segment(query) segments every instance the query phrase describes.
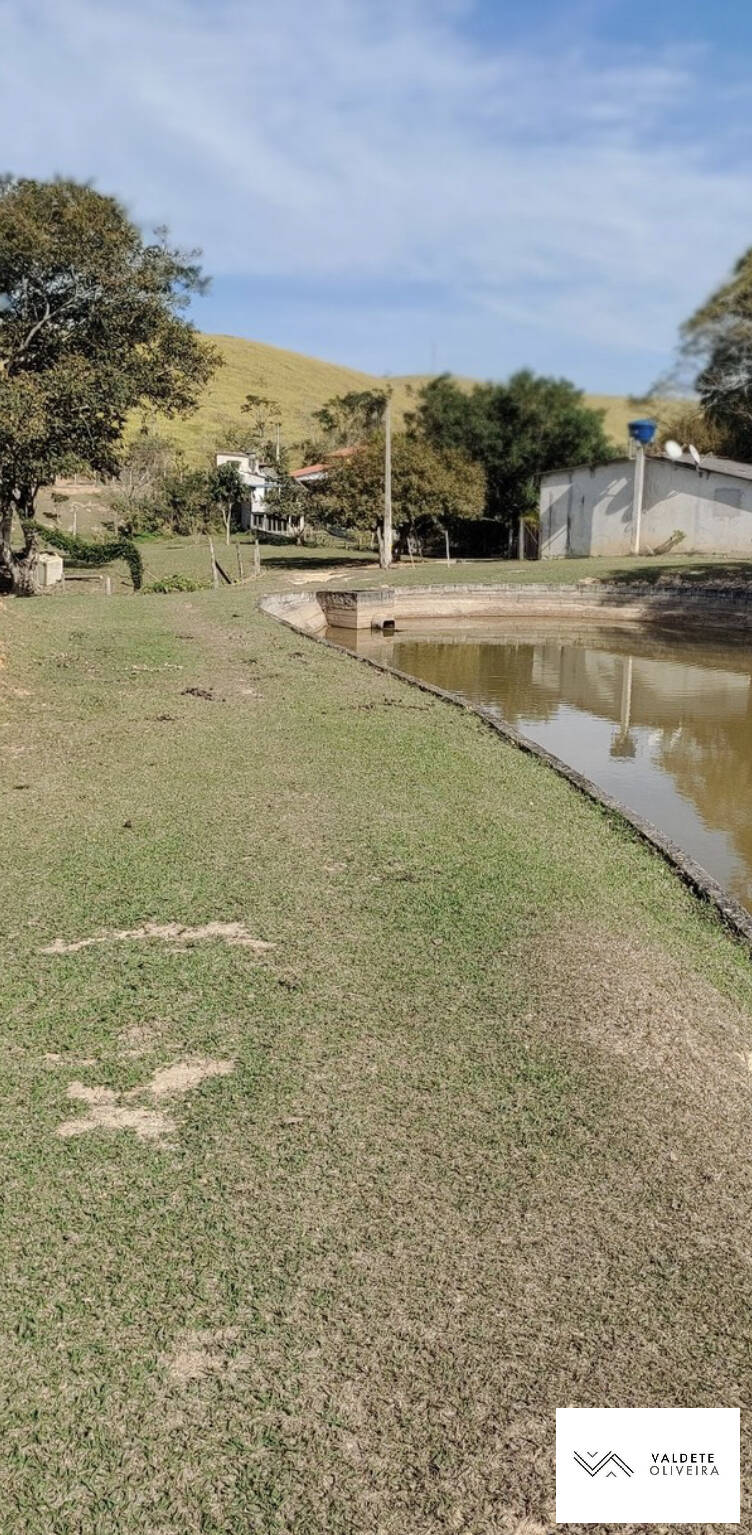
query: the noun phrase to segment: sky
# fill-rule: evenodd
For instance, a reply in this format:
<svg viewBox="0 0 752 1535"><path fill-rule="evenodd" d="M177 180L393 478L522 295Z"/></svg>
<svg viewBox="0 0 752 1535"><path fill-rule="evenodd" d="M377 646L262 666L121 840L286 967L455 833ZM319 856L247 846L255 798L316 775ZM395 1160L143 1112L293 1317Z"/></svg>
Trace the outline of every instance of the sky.
<svg viewBox="0 0 752 1535"><path fill-rule="evenodd" d="M633 0L268 0L0 0L0 167L18 174L91 179L100 190L118 194L145 231L164 223L180 245L200 247L213 284L192 314L201 329L250 337L381 374L444 371L501 379L520 366L570 378L590 392L640 393L670 365L679 326L752 242L752 9L745 0Z"/></svg>

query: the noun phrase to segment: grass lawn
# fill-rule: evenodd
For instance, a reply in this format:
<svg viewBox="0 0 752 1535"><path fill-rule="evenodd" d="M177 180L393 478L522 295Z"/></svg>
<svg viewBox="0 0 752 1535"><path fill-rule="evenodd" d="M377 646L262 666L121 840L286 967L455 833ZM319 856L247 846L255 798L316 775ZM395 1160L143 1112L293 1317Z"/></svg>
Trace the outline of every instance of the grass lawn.
<svg viewBox="0 0 752 1535"><path fill-rule="evenodd" d="M556 1405L744 1405L750 1367L749 1258L752 975L747 957L656 856L540 764L505 747L477 720L276 625L256 610L260 592L333 567L337 555L315 550L306 567L273 550L255 586L174 596L76 595L0 605L0 749L3 754L3 1106L2 1387L0 1451L3 1535L444 1535L542 1535L553 1527L553 1436ZM541 578L543 567L481 566L486 579ZM167 574L179 550L150 545L150 570ZM448 579L478 580L477 567L455 566ZM572 561L548 579L581 575Z"/></svg>
<svg viewBox="0 0 752 1535"><path fill-rule="evenodd" d="M597 558L536 561L456 560L448 567L442 559L404 560L383 573L373 553L333 542L315 546L261 544L262 584L258 591L304 583L339 581L366 586L386 583L399 585L472 584L521 582L574 583L585 579L650 582L678 579L692 583L712 581L747 581L752 579L752 559L717 556L670 555L646 558ZM138 542L144 565L145 586L172 574L181 574L208 588L212 580L207 535L183 538L141 538ZM109 574L115 591L132 592L131 581L126 567L122 561L96 571L75 568L66 561L67 596L78 591L88 594L101 593L104 574ZM234 580L239 576L238 550L246 579L253 570L253 544L248 534L233 535L229 549L221 533L214 536L216 557Z"/></svg>

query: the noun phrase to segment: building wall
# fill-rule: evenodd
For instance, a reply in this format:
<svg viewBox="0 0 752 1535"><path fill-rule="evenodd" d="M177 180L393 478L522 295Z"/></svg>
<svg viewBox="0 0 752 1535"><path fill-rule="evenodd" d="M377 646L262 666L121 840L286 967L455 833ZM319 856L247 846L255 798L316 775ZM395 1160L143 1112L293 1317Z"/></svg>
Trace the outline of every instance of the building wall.
<svg viewBox="0 0 752 1535"><path fill-rule="evenodd" d="M544 476L541 488L540 511L540 558L585 556L591 554L614 555L629 551L631 522L634 466L629 460L616 463L582 468Z"/></svg>
<svg viewBox="0 0 752 1535"><path fill-rule="evenodd" d="M661 458L646 458L640 548L643 553L664 545L677 531L684 534L680 549L686 553L752 554L752 480L692 468ZM540 498L540 558L629 554L632 547L632 508L634 463L627 460L544 475Z"/></svg>

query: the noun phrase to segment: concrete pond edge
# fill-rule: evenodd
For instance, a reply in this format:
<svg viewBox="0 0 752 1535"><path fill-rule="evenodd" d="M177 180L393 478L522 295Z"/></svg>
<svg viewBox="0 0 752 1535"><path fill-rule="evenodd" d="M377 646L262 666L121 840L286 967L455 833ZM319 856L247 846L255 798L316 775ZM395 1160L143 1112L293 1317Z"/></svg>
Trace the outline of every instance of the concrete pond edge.
<svg viewBox="0 0 752 1535"><path fill-rule="evenodd" d="M379 672L478 718L506 744L542 762L584 796L630 827L639 838L664 859L687 887L714 911L725 927L752 953L752 914L716 881L710 873L652 823L634 811L561 759L502 720L485 706L473 703L461 695L425 681L390 665L348 649L346 645L329 639L320 631L326 624L311 622L313 604L323 614L317 598L332 594L292 592L267 596L259 601L259 608L267 616L289 628L299 636L321 645L340 656ZM295 622L295 608L303 621ZM439 590L423 588L422 592Z"/></svg>

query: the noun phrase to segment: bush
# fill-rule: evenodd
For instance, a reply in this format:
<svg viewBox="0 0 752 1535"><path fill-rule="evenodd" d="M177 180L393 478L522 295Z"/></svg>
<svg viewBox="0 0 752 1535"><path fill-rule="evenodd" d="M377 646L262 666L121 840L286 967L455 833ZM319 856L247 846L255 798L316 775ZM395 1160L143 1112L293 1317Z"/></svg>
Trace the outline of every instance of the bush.
<svg viewBox="0 0 752 1535"><path fill-rule="evenodd" d="M152 593L193 592L202 589L202 584L181 573L173 573L150 584L143 589L147 592Z"/></svg>
<svg viewBox="0 0 752 1535"><path fill-rule="evenodd" d="M135 591L141 587L143 578L143 566L140 553L131 540L125 536L101 542L91 542L56 528L50 528L31 520L23 523L23 527L30 527L44 541L65 554L74 565L85 567L101 567L117 559L122 559L127 563Z"/></svg>

